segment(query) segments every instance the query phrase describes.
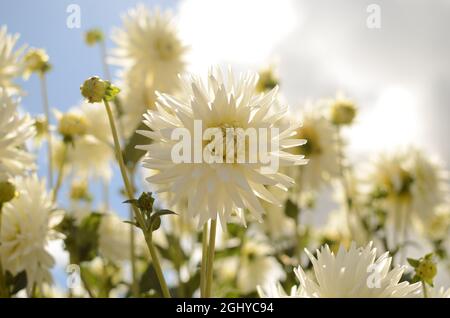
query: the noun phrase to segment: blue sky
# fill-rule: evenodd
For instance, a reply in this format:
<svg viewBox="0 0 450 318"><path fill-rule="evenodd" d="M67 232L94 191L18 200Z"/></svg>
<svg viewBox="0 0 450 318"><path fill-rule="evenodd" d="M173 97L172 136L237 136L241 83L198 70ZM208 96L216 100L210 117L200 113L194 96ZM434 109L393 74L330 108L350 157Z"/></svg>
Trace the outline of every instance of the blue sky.
<svg viewBox="0 0 450 318"><path fill-rule="evenodd" d="M39 1L23 0L16 1L0 1L0 25L8 25L8 33L20 33L19 45L26 44L30 47L45 48L50 57L50 61L53 67L47 76L50 107L64 111L78 104L81 100L79 86L86 78L92 75L103 75L100 57L99 48L86 46L83 39L85 30L95 27L100 27L108 36L112 27L121 25L120 14L137 3L143 3L151 6L156 5L164 8L175 6L176 1L139 1L99 0L95 1L83 0L72 1L50 0ZM22 108L33 115L42 113L42 105L39 82L37 76L32 76L28 81L19 81L26 93L22 100ZM111 185L111 203L113 208L125 217L126 213L121 203L123 199L117 195L118 187L121 187L120 175L116 169ZM70 14L65 12L70 4L79 4L81 15L81 21L80 28L67 28L66 21ZM40 175L46 176L45 152L41 151L38 157ZM100 198L100 185L95 185L93 189L95 197ZM111 48L112 44L108 37L107 46Z"/></svg>

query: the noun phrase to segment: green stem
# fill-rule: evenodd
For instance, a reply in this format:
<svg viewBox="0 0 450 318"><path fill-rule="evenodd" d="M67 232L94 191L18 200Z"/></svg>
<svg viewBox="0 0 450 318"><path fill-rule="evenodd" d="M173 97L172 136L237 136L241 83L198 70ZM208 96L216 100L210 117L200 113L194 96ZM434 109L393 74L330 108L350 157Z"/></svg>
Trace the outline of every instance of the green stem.
<svg viewBox="0 0 450 318"><path fill-rule="evenodd" d="M111 78L108 66L106 60L106 47L104 39L102 42L101 40L99 44L100 48L101 58L102 62L103 70L105 78L109 81L111 81Z"/></svg>
<svg viewBox="0 0 450 318"><path fill-rule="evenodd" d="M205 298L205 290L206 280L205 282L207 271L207 256L208 240L207 242L208 236L208 225L206 222L203 227L202 240L202 259L201 263L200 282L200 286L201 298Z"/></svg>
<svg viewBox="0 0 450 318"><path fill-rule="evenodd" d="M135 235L134 226L130 226L130 260L131 264L132 280L131 290L134 297L139 297L139 288L137 278L136 257L136 252ZM131 206L130 208L130 219L134 218L133 217L133 212Z"/></svg>
<svg viewBox="0 0 450 318"><path fill-rule="evenodd" d="M119 139L115 122L111 108L107 100L103 99L108 116L114 141L115 150L117 159L119 164L120 170L127 194L130 200L134 198L133 188L128 177L127 170L123 158ZM164 297L170 298L170 293L164 278L156 251L153 245L151 238L148 234L148 230L143 217L138 209L132 204L134 215L141 229L143 230L145 239L152 258L154 268L156 272Z"/></svg>
<svg viewBox="0 0 450 318"><path fill-rule="evenodd" d="M67 146L66 142L63 142L62 157L60 165L58 169L58 173L57 180L55 186L53 190L53 202L56 202L58 195L60 189L62 184L64 172L64 165L66 160L67 152Z"/></svg>
<svg viewBox="0 0 450 318"><path fill-rule="evenodd" d="M2 265L2 262L0 258L0 298L8 298L10 297L8 287L6 284L6 282ZM1 230L2 212L2 205L0 202L0 239L1 237ZM1 246L1 241L0 244Z"/></svg>
<svg viewBox="0 0 450 318"><path fill-rule="evenodd" d="M349 193L349 189L346 178L345 173L345 168L343 163L344 159L343 148L343 142L342 140L340 127L338 124L336 127L337 142L336 143L337 147L337 151L339 175L342 185L344 193L345 201L345 207L347 227L348 227L350 238L353 239L354 237L350 220L350 214L352 210L351 198Z"/></svg>
<svg viewBox="0 0 450 318"><path fill-rule="evenodd" d="M208 251L207 266L207 276L205 288L205 295L206 299L211 297L211 292L213 277L213 267L214 259L215 247L216 229L217 221L215 220L211 220L209 239Z"/></svg>
<svg viewBox="0 0 450 318"><path fill-rule="evenodd" d="M50 188L53 188L53 167L52 144L52 136L50 132L50 113L48 97L47 90L47 86L45 74L41 73L39 77L40 77L41 91L43 105L46 122L45 128L46 132L47 142L47 150L48 172L48 184Z"/></svg>
<svg viewBox="0 0 450 318"><path fill-rule="evenodd" d="M300 218L302 213L303 207L302 208L303 201L301 195L302 197L303 187L303 167L299 165L299 174L297 180L297 195L299 199L298 201L297 208L298 209L297 214L295 220L295 239L296 245L294 251L295 249L295 256L299 258L298 259L299 264L301 264L302 248L301 243L300 245L302 233L300 231Z"/></svg>
<svg viewBox="0 0 450 318"><path fill-rule="evenodd" d="M136 258L136 246L135 233L134 226L130 226L130 257L132 277L132 281L131 288L132 294L135 298L139 297L139 288L137 275ZM134 174L135 170L130 168L129 170L133 192L133 194L135 193ZM131 206L130 205L129 215L129 219L133 219L133 211Z"/></svg>
<svg viewBox="0 0 450 318"><path fill-rule="evenodd" d="M94 294L89 285L87 282L86 278L84 274L84 271L81 265L80 268L80 278L83 284L84 288L88 293L91 299L92 298L96 298L95 294Z"/></svg>
<svg viewBox="0 0 450 318"><path fill-rule="evenodd" d="M428 294L426 286L426 284L423 280L422 282L422 286L423 290L424 298L428 298Z"/></svg>

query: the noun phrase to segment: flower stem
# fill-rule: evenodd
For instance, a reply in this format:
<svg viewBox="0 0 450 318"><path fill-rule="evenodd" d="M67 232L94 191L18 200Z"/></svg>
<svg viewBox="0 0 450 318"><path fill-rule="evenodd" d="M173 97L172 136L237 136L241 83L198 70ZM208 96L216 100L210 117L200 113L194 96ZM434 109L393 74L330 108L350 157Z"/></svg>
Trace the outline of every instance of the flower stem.
<svg viewBox="0 0 450 318"><path fill-rule="evenodd" d="M63 143L62 156L61 163L58 169L58 173L57 180L55 186L53 190L53 202L56 202L59 191L61 187L64 173L64 165L66 160L67 152L67 146L66 142Z"/></svg>
<svg viewBox="0 0 450 318"><path fill-rule="evenodd" d="M346 220L349 233L351 240L352 238L353 241L354 237L351 224L350 215L352 211L352 199L349 193L349 187L346 178L345 173L345 169L343 161L344 161L343 146L343 142L341 134L341 130L339 124L336 127L336 133L337 139L336 143L337 149L337 155L339 174L341 181L344 193L345 199L345 204Z"/></svg>
<svg viewBox="0 0 450 318"><path fill-rule="evenodd" d="M426 286L426 284L423 280L422 282L422 285L424 298L428 298L428 294Z"/></svg>
<svg viewBox="0 0 450 318"><path fill-rule="evenodd" d="M132 277L132 281L131 288L132 294L135 298L139 297L139 288L137 279L136 256L136 246L135 233L134 226L130 226L130 258ZM130 167L129 172L132 186L133 190L133 193L135 193L134 174L135 169ZM130 205L129 214L129 218L133 220L133 210L131 206Z"/></svg>
<svg viewBox="0 0 450 318"><path fill-rule="evenodd" d="M106 109L110 124L113 137L117 160L119 164L120 170L127 194L130 200L134 198L133 189L129 180L126 167L123 158L119 139L112 111L108 101L104 98L104 104ZM153 265L159 281L164 297L170 298L170 293L164 278L156 251L153 245L151 238L148 234L148 230L143 217L138 209L133 205L132 205L135 218L139 225L142 230L143 230L145 239L152 258Z"/></svg>
<svg viewBox="0 0 450 318"><path fill-rule="evenodd" d="M88 293L91 299L92 298L96 298L95 294L94 294L89 285L87 282L84 272L83 268L81 266L80 269L80 278L83 284L84 288Z"/></svg>
<svg viewBox="0 0 450 318"><path fill-rule="evenodd" d="M7 287L5 278L2 265L1 258L0 261L0 298L8 298L10 297L9 292ZM2 204L0 204L0 232L1 230L2 212Z"/></svg>
<svg viewBox="0 0 450 318"><path fill-rule="evenodd" d="M209 237L208 253L207 264L207 276L205 288L205 297L210 299L211 295L211 290L213 278L213 267L214 259L215 247L216 229L217 221L215 220L211 220L210 230Z"/></svg>
<svg viewBox="0 0 450 318"><path fill-rule="evenodd" d="M111 78L108 66L106 60L106 48L105 41L103 40L99 42L101 57L103 69L104 77L105 75L106 80L110 81L111 79Z"/></svg>
<svg viewBox="0 0 450 318"><path fill-rule="evenodd" d="M47 150L48 172L48 183L50 188L53 188L53 168L52 145L52 136L50 132L50 112L48 99L47 88L46 78L43 72L40 76L41 92L44 111L46 120L45 131L47 139Z"/></svg>
<svg viewBox="0 0 450 318"><path fill-rule="evenodd" d="M200 287L201 297L204 298L205 296L205 287L206 281L205 281L207 273L207 252L208 244L207 240L208 232L208 225L206 222L203 227L202 240L202 259L200 277Z"/></svg>
<svg viewBox="0 0 450 318"><path fill-rule="evenodd" d="M130 258L132 277L132 283L131 287L132 295L135 297L139 297L139 288L137 280L136 258L135 234L134 227L135 226L130 226ZM133 212L131 206L130 208L130 219L134 218L133 217Z"/></svg>

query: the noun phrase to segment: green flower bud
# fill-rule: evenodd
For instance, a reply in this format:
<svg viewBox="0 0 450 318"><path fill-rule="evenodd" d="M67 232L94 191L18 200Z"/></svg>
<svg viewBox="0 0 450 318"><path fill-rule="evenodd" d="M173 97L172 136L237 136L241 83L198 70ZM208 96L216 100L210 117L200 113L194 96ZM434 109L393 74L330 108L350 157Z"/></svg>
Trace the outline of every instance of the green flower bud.
<svg viewBox="0 0 450 318"><path fill-rule="evenodd" d="M89 103L98 103L103 101L103 99L109 100L113 100L120 91L117 87L113 86L109 81L105 81L101 79L97 76L93 76L86 80L80 87L81 92L82 96L86 98Z"/></svg>
<svg viewBox="0 0 450 318"><path fill-rule="evenodd" d="M7 202L11 201L16 195L17 194L15 186L11 182L7 181L0 181L0 205Z"/></svg>
<svg viewBox="0 0 450 318"><path fill-rule="evenodd" d="M437 266L433 259L433 254L431 253L417 260L408 258L407 260L410 265L415 269L415 273L414 280L417 281L421 281L433 286L433 280L437 273Z"/></svg>
<svg viewBox="0 0 450 318"><path fill-rule="evenodd" d="M65 137L74 138L72 137L84 135L86 133L87 127L86 119L82 116L78 114L72 113L66 113L60 118L58 126L58 132Z"/></svg>
<svg viewBox="0 0 450 318"><path fill-rule="evenodd" d="M48 123L45 117L41 116L35 118L34 126L36 130L36 137L40 138L46 135L48 130Z"/></svg>
<svg viewBox="0 0 450 318"><path fill-rule="evenodd" d="M150 192L143 192L138 199L137 205L141 210L146 211L152 211L153 209L154 198L152 196Z"/></svg>
<svg viewBox="0 0 450 318"><path fill-rule="evenodd" d="M103 41L104 40L104 36L102 31L99 29L95 28L88 30L85 34L85 41L88 46L92 46L99 42Z"/></svg>
<svg viewBox="0 0 450 318"><path fill-rule="evenodd" d="M430 285L433 285L433 280L437 273L437 267L435 262L430 258L430 259L425 258L420 260L419 259L419 263L416 269L416 275L423 281L424 281Z"/></svg>
<svg viewBox="0 0 450 318"><path fill-rule="evenodd" d="M346 100L340 99L342 100L337 100L332 104L330 109L331 113L330 115L332 123L336 125L348 125L352 123L356 115L357 109L353 102Z"/></svg>
<svg viewBox="0 0 450 318"><path fill-rule="evenodd" d="M24 77L27 78L33 73L41 73L41 74L45 73L51 69L51 66L49 62L49 57L46 52L42 49L30 49L24 58L25 69L24 73Z"/></svg>

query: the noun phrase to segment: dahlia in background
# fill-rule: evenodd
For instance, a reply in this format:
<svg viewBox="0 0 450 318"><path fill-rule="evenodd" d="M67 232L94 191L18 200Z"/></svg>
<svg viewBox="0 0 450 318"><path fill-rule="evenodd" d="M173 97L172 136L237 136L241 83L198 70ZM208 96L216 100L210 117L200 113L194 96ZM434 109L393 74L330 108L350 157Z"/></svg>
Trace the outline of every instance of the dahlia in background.
<svg viewBox="0 0 450 318"><path fill-rule="evenodd" d="M4 89L9 93L20 93L21 91L20 87L12 81L20 76L23 70L23 66L21 56L25 48L25 45L18 49L14 48L19 38L18 34L13 35L7 34L7 26L1 26L0 29L0 88Z"/></svg>
<svg viewBox="0 0 450 318"><path fill-rule="evenodd" d="M141 122L143 113L149 109L153 109L156 98L155 92L175 93L179 88L179 75L185 71L185 57L187 49L179 37L174 18L170 12L162 12L158 9L150 11L143 5L138 5L137 7L129 10L127 14L123 16L123 28L117 28L113 30L112 38L117 47L112 50L110 58L110 63L121 66L120 77L123 89L122 98L122 120L123 133L126 138L130 137Z"/></svg>
<svg viewBox="0 0 450 318"><path fill-rule="evenodd" d="M47 192L44 180L39 180L35 174L29 177L19 177L13 180L16 187L17 195L14 199L4 204L2 210L1 218L0 240L2 243L0 250L0 256L4 270L9 271L12 275L16 275L23 271L26 271L27 283L27 290L29 294L35 285L39 288L45 283L52 283L52 278L50 271L55 262L54 258L48 252L47 247L50 240L59 238L59 234L52 229L60 223L63 217L62 211L56 211L50 193Z"/></svg>
<svg viewBox="0 0 450 318"><path fill-rule="evenodd" d="M407 228L411 219L417 222L428 222L433 215L434 209L448 198L448 172L444 170L441 166L430 158L422 151L412 148L392 153L385 153L380 156L374 164L373 169L368 180L374 197L375 195L385 207L389 214L389 218L398 230L403 230Z"/></svg>
<svg viewBox="0 0 450 318"><path fill-rule="evenodd" d="M17 99L10 96L4 89L0 89L0 180L4 180L18 175L22 175L27 171L34 169L34 157L26 150L25 145L26 141L34 136L35 132L32 121L29 116L19 116Z"/></svg>
<svg viewBox="0 0 450 318"><path fill-rule="evenodd" d="M339 172L338 155L336 144L335 131L329 120L325 116L321 104L308 105L303 111L292 114L302 125L298 130L298 136L308 141L306 144L300 147L293 149L293 153L304 155L309 161L308 165L300 168L290 168L289 175L294 177L296 183L293 189L294 194L301 194L305 191L311 191L315 192L319 190L333 178L337 176Z"/></svg>
<svg viewBox="0 0 450 318"><path fill-rule="evenodd" d="M111 63L124 67L125 69L142 70L144 75L143 82L153 85L156 90L172 92L178 75L183 72L185 64L184 57L187 48L183 45L178 36L177 31L172 21L172 15L168 12L162 12L157 9L152 12L142 5L138 5L137 7L129 10L123 17L123 29L116 28L113 32L112 37L117 46L113 51L110 59Z"/></svg>
<svg viewBox="0 0 450 318"><path fill-rule="evenodd" d="M70 109L67 113L63 114L57 111L55 113L59 123L59 127L63 126L63 118L73 118L67 126L72 130L77 131L76 138L72 138L71 143L66 146L63 140L54 139L53 154L54 169L59 169L64 160L64 174L75 174L79 178L100 178L106 181L110 180L112 173L112 163L114 160L114 154L112 146L112 138L109 132L109 125L104 108L99 104L90 104L82 103L80 106ZM96 160L87 160L85 159L92 156Z"/></svg>

